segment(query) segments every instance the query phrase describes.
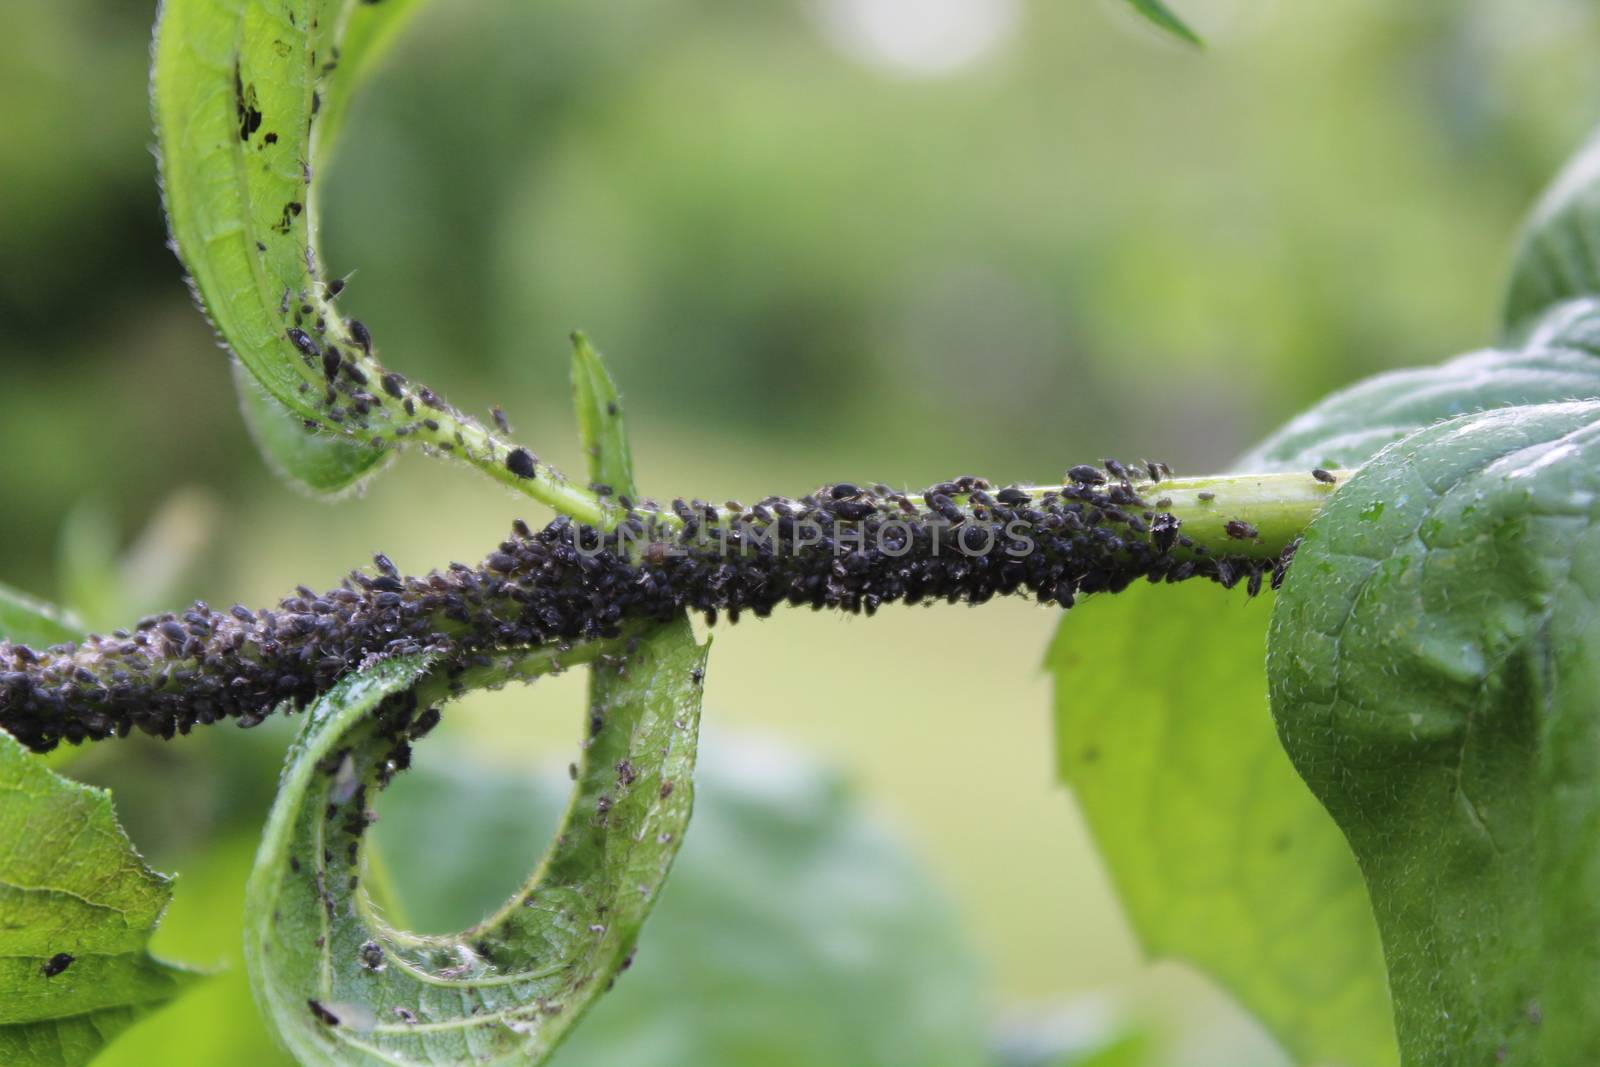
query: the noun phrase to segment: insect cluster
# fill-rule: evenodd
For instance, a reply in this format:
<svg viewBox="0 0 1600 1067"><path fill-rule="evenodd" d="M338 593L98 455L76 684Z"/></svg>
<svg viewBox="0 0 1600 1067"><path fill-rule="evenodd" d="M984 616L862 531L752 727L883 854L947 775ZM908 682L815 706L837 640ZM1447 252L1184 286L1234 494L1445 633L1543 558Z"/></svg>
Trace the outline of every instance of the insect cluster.
<svg viewBox="0 0 1600 1067"><path fill-rule="evenodd" d="M34 749L140 731L165 738L225 719L253 727L278 706L302 707L351 670L375 657L434 652L451 672L479 665L494 651L617 636L626 620L670 618L683 609L736 622L746 612L762 618L783 603L870 614L886 603L984 602L997 595L1023 593L1067 607L1079 594L1119 590L1140 579L1156 582L1201 577L1257 591L1268 573L1276 586L1288 560L1211 553L1184 535L1179 517L1142 499L1166 468L1149 464L1150 484L1136 484L1124 465L1109 460L1104 467L1074 466L1059 488L1032 492L962 476L915 495L839 482L796 500L771 496L751 506L675 500L667 511L623 501L628 517L610 532L559 518L535 533L522 523L478 568L458 563L420 577L404 577L385 555L375 557L375 573L353 572L335 589L320 593L301 586L274 609L217 611L200 601L181 613L147 617L134 628L42 651L0 641L0 725Z"/></svg>

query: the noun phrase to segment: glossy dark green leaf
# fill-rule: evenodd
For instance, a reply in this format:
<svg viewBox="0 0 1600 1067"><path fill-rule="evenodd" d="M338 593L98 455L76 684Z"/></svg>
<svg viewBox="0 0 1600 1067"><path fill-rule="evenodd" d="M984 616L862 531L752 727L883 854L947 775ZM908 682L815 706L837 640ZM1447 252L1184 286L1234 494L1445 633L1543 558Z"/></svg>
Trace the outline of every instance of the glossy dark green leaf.
<svg viewBox="0 0 1600 1067"><path fill-rule="evenodd" d="M635 962L551 1060L554 1067L814 1067L818 1064L871 1064L875 1067L978 1067L986 1062L987 1005L976 961L949 903L902 843L863 812L842 778L774 745L707 739L697 773L694 825L639 942ZM562 810L567 777L498 770L464 760L429 759L385 796L375 835L393 864L406 912L436 929L483 901L483 884L509 884Z"/></svg>
<svg viewBox="0 0 1600 1067"><path fill-rule="evenodd" d="M1537 203L1523 227L1509 279L1502 316L1502 327L1513 337L1557 303L1574 298L1600 296L1600 136L1595 136L1571 159Z"/></svg>
<svg viewBox="0 0 1600 1067"><path fill-rule="evenodd" d="M7 734L0 732L0 839L8 843L0 852L0 1062L10 1067L72 1067L89 1062L113 1038L142 1015L168 1002L197 976L151 957L146 945L171 895L169 880L147 869L116 822L109 793L67 780L50 771Z"/></svg>
<svg viewBox="0 0 1600 1067"><path fill-rule="evenodd" d="M1191 583L1167 588L1137 587L1112 597L1091 597L1063 617L1048 659L1054 680L1058 767L1078 802L1140 942L1152 957L1185 960L1221 984L1277 1038L1297 1063L1371 1067L1397 1062L1383 959L1361 875L1339 830L1296 774L1273 732L1262 676L1270 596L1254 601Z"/></svg>
<svg viewBox="0 0 1600 1067"><path fill-rule="evenodd" d="M1575 402L1493 410L1427 427L1381 453L1337 492L1308 529L1273 615L1268 666L1273 712L1293 763L1346 833L1369 884L1387 955L1401 1047L1407 1067L1473 1064L1574 1064L1600 1061L1600 775L1600 722L1594 695L1600 687L1600 402Z"/></svg>

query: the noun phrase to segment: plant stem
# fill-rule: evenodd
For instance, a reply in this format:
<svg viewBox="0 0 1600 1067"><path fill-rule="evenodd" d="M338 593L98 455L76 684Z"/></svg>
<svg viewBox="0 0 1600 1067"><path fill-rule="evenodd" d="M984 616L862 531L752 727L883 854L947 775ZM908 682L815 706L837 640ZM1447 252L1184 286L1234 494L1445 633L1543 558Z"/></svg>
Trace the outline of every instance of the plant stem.
<svg viewBox="0 0 1600 1067"><path fill-rule="evenodd" d="M536 532L520 522L476 570L460 564L419 577L403 578L385 556L374 558L378 575L357 572L321 596L302 587L273 609L217 611L199 602L186 612L142 619L134 629L37 651L0 641L0 725L34 749L139 729L166 737L225 718L253 726L280 704L304 706L354 668L375 658L425 653L441 656L442 686L491 684L607 652L612 641L686 611L737 621L741 613L761 618L783 604L871 614L889 603L985 602L995 595L1024 594L1069 608L1078 596L1123 589L1135 581L1167 582L1201 578L1258 592L1268 572L1280 579L1294 542L1337 486L1307 473L1238 475L1109 483L1091 470L1066 486L993 489L977 478L938 484L920 497L839 483L792 502L773 496L749 509L677 503L671 511L633 509L611 535L562 519Z"/></svg>
<svg viewBox="0 0 1600 1067"><path fill-rule="evenodd" d="M1340 470L1329 472L1338 481L1326 484L1307 473L1236 474L1164 480L1134 486L1156 512L1169 512L1182 521L1182 533L1213 555L1222 554L1258 559L1276 559L1298 537L1334 491L1354 471ZM1230 521L1240 521L1255 529L1255 536L1241 539L1230 535L1226 527ZM1174 548L1174 555L1193 555L1193 549ZM1042 492L1045 486L1025 490Z"/></svg>
<svg viewBox="0 0 1600 1067"><path fill-rule="evenodd" d="M504 485L577 521L604 529L612 529L625 513L620 506L588 489L574 484L557 468L539 461L532 451L490 431L475 420L455 410L447 409L429 413L439 428L434 429L421 422L413 427L412 436L427 449L458 458ZM507 464L507 457L519 448L530 457L531 476L518 475Z"/></svg>
<svg viewBox="0 0 1600 1067"><path fill-rule="evenodd" d="M1174 546L1172 553L1176 558L1191 558L1198 555L1225 556L1262 560L1276 559L1296 540L1328 498L1355 471L1343 469L1327 472L1335 481L1325 483L1308 472L1232 474L1136 481L1131 485L1154 513L1169 512L1182 522L1181 532L1194 543L1193 547ZM1017 487L1036 500L1048 493L1059 492L1062 486L1037 484ZM745 513L714 505L718 524L733 524ZM672 513L660 513L657 521L671 529L681 528L681 521ZM1240 537L1228 533L1231 522L1241 522L1256 532ZM951 494L952 501L964 509L972 506L971 494ZM800 506L793 498L780 498L792 506ZM931 514L925 509L918 509L922 517Z"/></svg>

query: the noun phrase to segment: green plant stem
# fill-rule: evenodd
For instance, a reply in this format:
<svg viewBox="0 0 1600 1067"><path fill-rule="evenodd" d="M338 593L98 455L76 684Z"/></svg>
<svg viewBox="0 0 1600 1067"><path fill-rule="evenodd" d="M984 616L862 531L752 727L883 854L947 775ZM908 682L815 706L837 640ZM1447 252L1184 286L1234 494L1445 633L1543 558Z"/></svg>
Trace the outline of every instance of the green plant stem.
<svg viewBox="0 0 1600 1067"><path fill-rule="evenodd" d="M1158 512L1169 512L1182 521L1181 532L1209 553L1269 560L1278 556L1297 539L1330 496L1354 471L1340 470L1330 472L1338 481L1326 484L1306 472L1226 475L1173 479L1135 485L1136 490ZM1241 539L1228 534L1227 523L1240 520L1255 529L1256 536ZM1193 555L1193 549L1174 548L1175 556Z"/></svg>
<svg viewBox="0 0 1600 1067"><path fill-rule="evenodd" d="M1180 558L1195 557L1197 548L1204 548L1204 554L1266 560L1277 558L1295 541L1332 494L1355 471L1342 469L1329 472L1336 481L1323 483L1308 472L1234 474L1135 481L1132 486L1151 511L1171 513L1182 522L1181 533L1195 543L1193 547L1174 547L1172 554ZM1034 484L1017 487L1035 499L1062 486ZM1238 537L1228 533L1229 522L1242 522L1255 531L1253 536ZM715 507L719 523L732 523L741 514L725 507ZM970 494L953 494L952 501L964 510L973 506ZM675 529L682 525L674 515L662 514L661 521Z"/></svg>
<svg viewBox="0 0 1600 1067"><path fill-rule="evenodd" d="M533 451L490 431L473 419L453 410L428 413L438 425L437 431L419 423L414 428L412 436L428 450L456 457L504 485L577 521L604 529L612 529L623 518L625 511L619 505L587 488L574 484L558 469L534 458L532 478L519 476L507 466L506 459L511 452L520 447L534 457Z"/></svg>

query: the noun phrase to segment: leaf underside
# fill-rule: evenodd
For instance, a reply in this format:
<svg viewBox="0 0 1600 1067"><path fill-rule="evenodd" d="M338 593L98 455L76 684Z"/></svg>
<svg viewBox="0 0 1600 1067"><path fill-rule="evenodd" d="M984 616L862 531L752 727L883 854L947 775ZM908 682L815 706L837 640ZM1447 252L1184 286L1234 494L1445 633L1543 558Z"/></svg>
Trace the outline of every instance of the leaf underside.
<svg viewBox="0 0 1600 1067"><path fill-rule="evenodd" d="M323 279L317 236L316 180L356 82L415 4L398 0L376 5L352 0L165 0L158 22L152 76L152 99L160 150L162 188L172 240L190 275L194 291L222 339L261 390L251 390L239 374L241 406L258 447L275 470L314 492L337 492L357 484L383 463L385 448L369 440L321 429L312 437L302 421L321 419L321 363L297 349L287 331L300 328L328 343L354 345Z"/></svg>
<svg viewBox="0 0 1600 1067"><path fill-rule="evenodd" d="M1191 583L1164 588L1134 587L1114 597L1092 597L1062 618L1048 661L1054 677L1058 767L1078 802L1141 945L1152 957L1185 960L1218 981L1301 1063L1371 1067L1397 1062L1382 955L1362 879L1340 831L1293 770L1273 732L1260 673L1270 600L1218 602L1215 592Z"/></svg>
<svg viewBox="0 0 1600 1067"><path fill-rule="evenodd" d="M171 895L170 881L146 868L116 821L108 792L69 781L50 771L7 734L0 732L0 839L10 843L0 854L0 1062L10 1067L73 1067L90 1062L109 1041L139 1018L170 1000L198 976L149 956L147 943Z"/></svg>

